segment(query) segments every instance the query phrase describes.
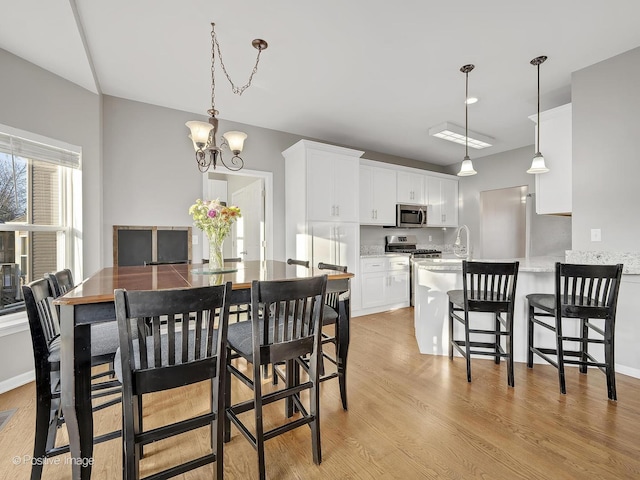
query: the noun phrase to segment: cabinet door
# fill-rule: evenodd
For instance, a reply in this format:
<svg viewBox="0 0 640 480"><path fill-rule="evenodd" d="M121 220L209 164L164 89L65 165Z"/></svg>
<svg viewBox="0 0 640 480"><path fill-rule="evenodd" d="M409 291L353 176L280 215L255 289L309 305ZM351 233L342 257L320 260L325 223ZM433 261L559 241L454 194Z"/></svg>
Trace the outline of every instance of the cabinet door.
<svg viewBox="0 0 640 480"><path fill-rule="evenodd" d="M360 167L358 158L344 155L333 155L331 161L331 165L333 180L333 202L335 209L334 221L345 222L358 222L359 218L359 169Z"/></svg>
<svg viewBox="0 0 640 480"><path fill-rule="evenodd" d="M397 174L397 203L420 204L425 204L424 183L424 177L423 175L400 171Z"/></svg>
<svg viewBox="0 0 640 480"><path fill-rule="evenodd" d="M396 172L392 170L383 168L377 168L373 167L373 182L372 197L375 214L375 223L379 225L395 225L396 207Z"/></svg>
<svg viewBox="0 0 640 480"><path fill-rule="evenodd" d="M367 308L380 306L386 304L385 293L387 280L387 276L386 272L375 272L361 275L361 299L362 307Z"/></svg>
<svg viewBox="0 0 640 480"><path fill-rule="evenodd" d="M441 180L439 177L433 177L427 176L427 192L428 196L427 203L428 207L427 216L427 226L443 226L442 215Z"/></svg>
<svg viewBox="0 0 640 480"><path fill-rule="evenodd" d="M359 208L360 212L359 219L360 223L370 225L375 223L375 210L373 202L374 196L374 185L373 172L374 168L369 166L361 165L360 168L360 203Z"/></svg>
<svg viewBox="0 0 640 480"><path fill-rule="evenodd" d="M336 220L336 205L333 196L335 182L334 177L332 157L331 154L310 150L307 155L307 174L306 178L307 186L307 218L311 221L327 221L331 222Z"/></svg>
<svg viewBox="0 0 640 480"><path fill-rule="evenodd" d="M387 276L387 282L385 294L385 303L391 304L409 301L409 272L389 272Z"/></svg>
<svg viewBox="0 0 640 480"><path fill-rule="evenodd" d="M340 265L346 266L350 272L355 272L359 258L360 241L359 240L359 232L360 228L358 223L342 223L334 225L333 236L335 254L333 263Z"/></svg>
<svg viewBox="0 0 640 480"><path fill-rule="evenodd" d="M447 179L441 179L440 198L441 196L441 210L442 226L458 226L458 181Z"/></svg>
<svg viewBox="0 0 640 480"><path fill-rule="evenodd" d="M311 241L311 246L310 250L311 254L310 260L315 267L320 262L333 264L337 264L337 257L335 237L335 224L328 222L316 222L309 225L309 234Z"/></svg>

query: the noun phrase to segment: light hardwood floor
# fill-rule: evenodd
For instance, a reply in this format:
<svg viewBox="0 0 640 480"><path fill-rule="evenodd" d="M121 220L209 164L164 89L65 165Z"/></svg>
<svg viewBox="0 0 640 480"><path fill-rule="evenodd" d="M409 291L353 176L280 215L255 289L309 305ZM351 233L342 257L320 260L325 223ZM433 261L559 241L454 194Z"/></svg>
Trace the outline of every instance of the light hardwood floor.
<svg viewBox="0 0 640 480"><path fill-rule="evenodd" d="M567 395L560 395L554 367L540 365L529 371L524 364L515 364L515 388L507 387L505 363L497 366L489 359L472 360L473 383L467 383L464 360L418 354L413 329L413 312L411 308L353 319L349 364L349 412L342 411L336 381L322 384L321 415L323 464L313 465L309 428L303 427L267 442L267 476L273 479L370 479L387 478L410 479L625 479L640 478L640 380L617 374L619 402L608 402L604 375L595 370L581 376L575 368L567 371ZM0 410L19 409L0 433L0 479L27 479L31 468L25 465L13 465L12 457L31 454L33 441L34 391L32 383L0 396ZM205 386L195 386L175 393L158 395L151 399L144 419L150 425L192 411L203 412L209 404ZM147 474L173 460L193 458L208 447L208 431L202 430L147 447L141 473ZM230 480L257 478L256 453L235 429L232 440L225 448L225 477ZM93 479L119 479L121 470L120 439L98 445L94 451ZM97 431L104 432L119 427L120 407L114 407L96 414ZM70 467L63 464L68 455L59 457L61 465L45 465L43 480L65 480L70 477ZM211 465L180 477L186 479L216 478ZM269 410L267 421L282 419L280 404ZM187 406L173 404L178 399L186 401ZM240 397L239 391L234 390L234 400Z"/></svg>

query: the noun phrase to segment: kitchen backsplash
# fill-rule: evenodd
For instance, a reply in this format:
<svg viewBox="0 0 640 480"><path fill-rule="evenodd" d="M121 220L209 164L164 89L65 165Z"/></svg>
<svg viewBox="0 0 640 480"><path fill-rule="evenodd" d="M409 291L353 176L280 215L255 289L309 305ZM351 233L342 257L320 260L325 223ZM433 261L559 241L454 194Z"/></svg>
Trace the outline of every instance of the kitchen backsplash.
<svg viewBox="0 0 640 480"><path fill-rule="evenodd" d="M408 229L392 228L387 228L372 226L360 226L360 255L375 255L384 253L385 243L385 237L388 235L415 235L417 238L417 248L424 249L432 249L444 251L445 246L444 243L444 232L442 228L412 228ZM448 245L450 252L453 245Z"/></svg>

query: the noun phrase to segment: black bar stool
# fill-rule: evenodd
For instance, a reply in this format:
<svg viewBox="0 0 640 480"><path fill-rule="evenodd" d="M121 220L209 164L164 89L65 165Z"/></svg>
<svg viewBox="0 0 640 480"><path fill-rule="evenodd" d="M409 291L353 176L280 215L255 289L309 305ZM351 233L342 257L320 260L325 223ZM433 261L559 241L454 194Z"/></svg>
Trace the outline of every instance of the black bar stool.
<svg viewBox="0 0 640 480"><path fill-rule="evenodd" d="M467 380L471 383L471 355L482 355L493 356L497 365L502 357L507 359L508 386L514 387L513 358L513 319L515 295L519 262L500 263L494 262L475 262L463 261L463 290L454 290L447 292L449 299L449 356L452 360L454 348L466 358ZM471 328L469 312L494 312L494 329ZM463 324L465 336L463 341L454 339L454 319ZM489 335L493 337L492 341L483 342L470 339L471 335ZM502 346L501 337L506 337L506 350Z"/></svg>
<svg viewBox="0 0 640 480"><path fill-rule="evenodd" d="M598 367L606 375L609 400L617 400L615 381L614 340L617 301L623 265L587 265L565 264L558 262L556 266L555 279L555 294L527 294L528 308L528 353L527 364L529 368L533 368L533 355L536 354L558 369L560 392L566 394L565 372L564 365L569 364L579 365L581 373L587 374L587 367L592 366ZM534 325L538 325L555 333L556 343L555 348L545 348L534 345ZM562 319L580 319L579 336L572 336L562 332L567 323ZM604 345L604 362L599 361L587 350L591 343ZM579 343L579 350L565 348L564 341ZM590 331L599 335L595 338L589 336ZM596 324L593 320L600 321Z"/></svg>

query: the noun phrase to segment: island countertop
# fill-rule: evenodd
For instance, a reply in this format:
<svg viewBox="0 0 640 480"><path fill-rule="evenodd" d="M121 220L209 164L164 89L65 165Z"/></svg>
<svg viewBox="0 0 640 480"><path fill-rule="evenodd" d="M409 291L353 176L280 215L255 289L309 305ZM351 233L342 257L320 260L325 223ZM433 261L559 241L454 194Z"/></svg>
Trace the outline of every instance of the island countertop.
<svg viewBox="0 0 640 480"><path fill-rule="evenodd" d="M509 259L472 259L472 261L493 262L508 262L519 261L519 271L524 272L536 272L547 273L554 272L556 262L564 262L564 257L546 256ZM414 265L420 269L426 269L432 271L462 271L462 258L433 258L415 261Z"/></svg>

